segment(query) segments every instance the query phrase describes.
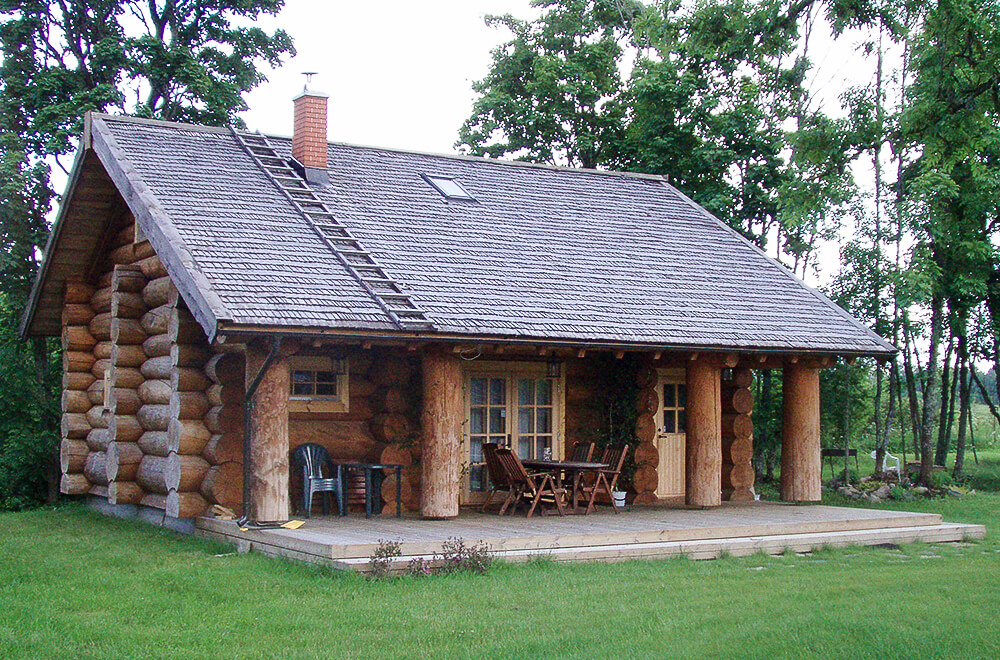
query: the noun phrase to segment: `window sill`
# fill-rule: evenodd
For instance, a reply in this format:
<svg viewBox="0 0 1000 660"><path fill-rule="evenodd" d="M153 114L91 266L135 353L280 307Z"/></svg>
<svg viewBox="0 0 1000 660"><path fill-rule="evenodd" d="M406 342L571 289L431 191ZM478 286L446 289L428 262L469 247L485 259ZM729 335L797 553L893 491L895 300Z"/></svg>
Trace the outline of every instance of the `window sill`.
<svg viewBox="0 0 1000 660"><path fill-rule="evenodd" d="M347 402L337 399L296 398L292 396L289 400L288 409L290 413L345 413L349 411L349 407Z"/></svg>

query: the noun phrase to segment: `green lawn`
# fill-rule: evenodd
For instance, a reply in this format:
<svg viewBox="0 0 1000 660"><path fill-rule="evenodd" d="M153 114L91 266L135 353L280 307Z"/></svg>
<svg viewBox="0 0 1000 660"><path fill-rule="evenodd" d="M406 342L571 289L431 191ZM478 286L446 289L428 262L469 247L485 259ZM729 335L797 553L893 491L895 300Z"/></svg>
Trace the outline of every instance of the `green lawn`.
<svg viewBox="0 0 1000 660"><path fill-rule="evenodd" d="M235 555L226 547L134 523L109 519L74 506L0 516L0 658L238 658L242 657L365 658L711 657L1000 658L1000 493L982 493L960 499L916 501L882 506L943 513L948 520L987 524L987 540L963 545L916 545L895 549L853 548L820 552L810 556L756 557L699 562L682 559L569 565L545 562L496 566L486 576L456 575L379 582L254 555Z"/></svg>

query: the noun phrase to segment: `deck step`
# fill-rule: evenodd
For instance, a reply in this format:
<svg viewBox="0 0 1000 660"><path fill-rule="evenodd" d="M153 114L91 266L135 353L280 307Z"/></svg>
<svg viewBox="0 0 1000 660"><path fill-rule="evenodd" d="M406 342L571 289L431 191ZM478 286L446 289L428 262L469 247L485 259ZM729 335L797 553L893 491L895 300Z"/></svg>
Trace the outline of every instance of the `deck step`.
<svg viewBox="0 0 1000 660"><path fill-rule="evenodd" d="M555 561L594 561L609 562L642 559L668 558L683 555L691 559L713 559L725 554L733 556L746 556L762 552L769 554L780 554L786 551L805 552L831 547L863 545L903 544L917 542L932 543L951 542L984 538L986 528L981 525L942 523L931 525L834 532L805 533L646 543L635 543L498 551L493 553L496 558L509 562L523 562L542 557ZM370 558L341 558L333 563L340 568L357 571L368 571ZM393 570L403 570L414 560L434 561L432 555L403 555L393 562Z"/></svg>

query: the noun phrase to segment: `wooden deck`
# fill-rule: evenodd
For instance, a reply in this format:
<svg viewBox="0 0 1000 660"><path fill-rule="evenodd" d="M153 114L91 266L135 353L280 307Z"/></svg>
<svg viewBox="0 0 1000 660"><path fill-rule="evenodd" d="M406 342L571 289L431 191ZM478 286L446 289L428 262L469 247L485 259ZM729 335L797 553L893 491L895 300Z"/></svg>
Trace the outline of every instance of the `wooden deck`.
<svg viewBox="0 0 1000 660"><path fill-rule="evenodd" d="M242 551L255 551L354 570L367 570L368 560L381 539L402 543L402 564L414 557L431 557L450 536L487 543L497 556L508 561L523 561L542 554L556 560L594 560L605 561L685 555L700 559L715 558L721 554L746 555L761 551L778 554L786 549L805 551L829 545L872 545L917 542L945 542L984 537L983 526L943 523L940 515L811 505L802 506L757 502L730 505L704 510L652 507L637 508L615 515L606 509L589 516L501 517L464 510L457 519L435 521L409 517L313 517L297 530L276 529L240 531L234 522L201 517L196 523L198 535L234 543Z"/></svg>

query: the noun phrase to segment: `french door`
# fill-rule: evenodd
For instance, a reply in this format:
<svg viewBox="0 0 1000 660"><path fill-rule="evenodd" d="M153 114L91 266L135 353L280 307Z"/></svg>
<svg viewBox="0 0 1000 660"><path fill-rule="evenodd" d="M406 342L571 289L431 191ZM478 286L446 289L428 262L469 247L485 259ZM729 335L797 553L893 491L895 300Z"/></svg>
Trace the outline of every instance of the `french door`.
<svg viewBox="0 0 1000 660"><path fill-rule="evenodd" d="M467 373L465 383L464 463L467 469L463 470L463 499L467 504L481 501L490 487L483 457L482 447L486 442L509 446L522 459L561 458L560 427L562 382L560 378L548 375L545 365L530 364L526 366L514 367L477 365Z"/></svg>

